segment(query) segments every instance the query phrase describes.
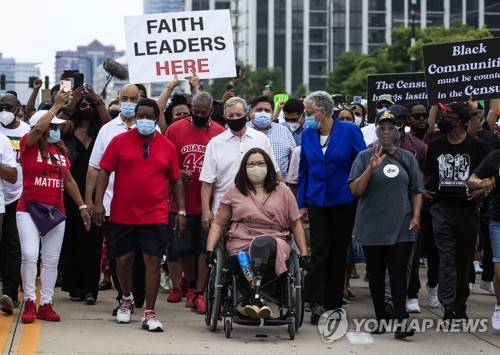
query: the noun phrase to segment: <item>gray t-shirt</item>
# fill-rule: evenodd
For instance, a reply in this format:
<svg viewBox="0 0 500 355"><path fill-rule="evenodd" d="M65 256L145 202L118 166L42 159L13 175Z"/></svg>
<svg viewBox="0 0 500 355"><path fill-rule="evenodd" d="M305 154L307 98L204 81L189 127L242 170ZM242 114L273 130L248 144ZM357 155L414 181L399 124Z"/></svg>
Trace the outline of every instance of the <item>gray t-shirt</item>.
<svg viewBox="0 0 500 355"><path fill-rule="evenodd" d="M365 191L359 199L353 233L354 237L359 244L368 246L391 245L402 242L415 242L415 232L408 230L412 215L412 210L410 194L418 194L423 192L423 185L417 160L410 152L398 148L392 157L389 153L380 166L373 170ZM361 176L369 165L375 148L371 148L359 153L351 168L348 183Z"/></svg>

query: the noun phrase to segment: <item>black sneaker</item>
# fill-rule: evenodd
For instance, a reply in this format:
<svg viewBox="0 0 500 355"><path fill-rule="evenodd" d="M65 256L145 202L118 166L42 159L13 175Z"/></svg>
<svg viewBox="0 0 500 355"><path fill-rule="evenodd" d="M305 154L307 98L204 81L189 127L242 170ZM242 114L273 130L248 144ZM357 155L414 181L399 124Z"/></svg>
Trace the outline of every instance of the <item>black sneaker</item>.
<svg viewBox="0 0 500 355"><path fill-rule="evenodd" d="M415 334L415 330L414 329L410 327L411 326L405 322L407 321L403 321L397 328L395 334L395 338L398 339L403 339L414 335Z"/></svg>
<svg viewBox="0 0 500 355"><path fill-rule="evenodd" d="M318 303L314 303L311 307L311 312L310 321L312 325L317 325L320 318L322 314L326 311L323 305Z"/></svg>
<svg viewBox="0 0 500 355"><path fill-rule="evenodd" d="M369 333L372 334L383 334L387 331L381 320L377 320L375 324L371 327L370 328Z"/></svg>
<svg viewBox="0 0 500 355"><path fill-rule="evenodd" d="M465 311L457 311L456 313L455 311L455 315L454 319L458 321L467 321L469 320L468 316Z"/></svg>

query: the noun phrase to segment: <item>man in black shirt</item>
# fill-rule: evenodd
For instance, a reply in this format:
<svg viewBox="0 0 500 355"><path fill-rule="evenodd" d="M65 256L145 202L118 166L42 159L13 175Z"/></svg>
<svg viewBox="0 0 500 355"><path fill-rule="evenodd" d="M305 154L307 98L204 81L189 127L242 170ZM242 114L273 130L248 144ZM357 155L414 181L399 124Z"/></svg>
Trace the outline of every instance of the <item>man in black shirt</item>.
<svg viewBox="0 0 500 355"><path fill-rule="evenodd" d="M434 203L430 209L434 233L435 242L438 248L440 263L438 297L445 310L443 319L450 321L454 319L467 319L466 304L469 294L469 283L471 268L475 250L476 238L479 228L479 212L475 202L483 196L482 188L470 192L467 186L467 181L469 177L487 154L487 148L484 143L467 133L465 126L471 117L466 103L460 102L454 102L446 105L438 104L442 114L437 126L444 135L433 140L429 145L426 160L422 169L425 183L430 180L429 189L434 191Z"/></svg>

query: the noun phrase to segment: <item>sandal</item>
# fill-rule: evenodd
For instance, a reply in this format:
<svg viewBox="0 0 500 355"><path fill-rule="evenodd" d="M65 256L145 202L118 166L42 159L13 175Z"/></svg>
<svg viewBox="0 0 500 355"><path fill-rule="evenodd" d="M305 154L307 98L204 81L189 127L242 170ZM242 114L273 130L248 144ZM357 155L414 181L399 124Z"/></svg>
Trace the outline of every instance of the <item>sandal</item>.
<svg viewBox="0 0 500 355"><path fill-rule="evenodd" d="M112 288L112 285L110 281L103 281L99 284L98 289L101 290L108 290Z"/></svg>

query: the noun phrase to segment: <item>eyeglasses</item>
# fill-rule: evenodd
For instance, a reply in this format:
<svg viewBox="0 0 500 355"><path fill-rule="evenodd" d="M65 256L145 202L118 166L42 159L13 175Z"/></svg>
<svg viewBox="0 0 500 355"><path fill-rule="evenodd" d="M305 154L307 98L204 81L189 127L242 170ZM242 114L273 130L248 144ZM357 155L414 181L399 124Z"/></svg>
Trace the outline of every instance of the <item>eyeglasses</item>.
<svg viewBox="0 0 500 355"><path fill-rule="evenodd" d="M0 112L4 111L4 110L8 111L12 111L14 107L15 106L9 105L0 105Z"/></svg>
<svg viewBox="0 0 500 355"><path fill-rule="evenodd" d="M425 112L427 113L416 113L409 115L412 118L416 120L418 120L422 119L427 120L429 117L429 113Z"/></svg>
<svg viewBox="0 0 500 355"><path fill-rule="evenodd" d="M311 112L305 111L304 112L304 113L307 117L311 117L312 116L316 113L323 110L320 109L317 109Z"/></svg>
<svg viewBox="0 0 500 355"><path fill-rule="evenodd" d="M247 162L246 165L247 168L252 168L256 166L263 167L267 167L267 164L263 161L259 161L261 162Z"/></svg>
<svg viewBox="0 0 500 355"><path fill-rule="evenodd" d="M395 130L396 130L397 127L392 125L391 126L381 125L379 127L378 125L376 129L383 132L391 132Z"/></svg>
<svg viewBox="0 0 500 355"><path fill-rule="evenodd" d="M150 152L149 149L149 144L146 142L142 144L143 153L142 155L144 159L148 159L149 157Z"/></svg>
<svg viewBox="0 0 500 355"><path fill-rule="evenodd" d="M81 110L82 109L86 109L89 108L93 109L93 108L90 103L86 102L87 101L82 101L79 106Z"/></svg>
<svg viewBox="0 0 500 355"><path fill-rule="evenodd" d="M376 107L379 108L388 108L392 105L389 103L384 103L382 104L377 104Z"/></svg>

